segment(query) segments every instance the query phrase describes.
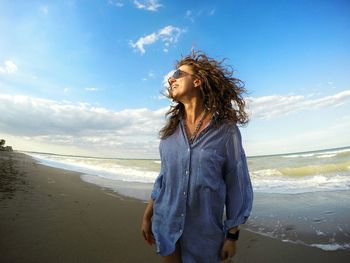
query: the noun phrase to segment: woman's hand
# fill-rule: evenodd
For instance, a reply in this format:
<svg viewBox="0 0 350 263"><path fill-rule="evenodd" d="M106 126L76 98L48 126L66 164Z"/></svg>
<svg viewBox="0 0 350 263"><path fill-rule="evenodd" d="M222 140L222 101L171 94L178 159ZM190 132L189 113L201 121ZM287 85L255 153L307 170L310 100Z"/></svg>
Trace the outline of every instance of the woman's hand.
<svg viewBox="0 0 350 263"><path fill-rule="evenodd" d="M154 200L150 199L146 208L144 214L141 226L141 233L145 241L146 242L150 245L155 244L155 240L152 232L151 227L152 224L151 219L153 215L153 201Z"/></svg>
<svg viewBox="0 0 350 263"><path fill-rule="evenodd" d="M151 220L143 218L141 228L142 235L144 238L145 242L146 242L150 245L155 244L155 240L153 234L151 230Z"/></svg>
<svg viewBox="0 0 350 263"><path fill-rule="evenodd" d="M236 241L230 240L225 240L221 253L221 262L224 263L230 262L230 261L235 254L236 252Z"/></svg>

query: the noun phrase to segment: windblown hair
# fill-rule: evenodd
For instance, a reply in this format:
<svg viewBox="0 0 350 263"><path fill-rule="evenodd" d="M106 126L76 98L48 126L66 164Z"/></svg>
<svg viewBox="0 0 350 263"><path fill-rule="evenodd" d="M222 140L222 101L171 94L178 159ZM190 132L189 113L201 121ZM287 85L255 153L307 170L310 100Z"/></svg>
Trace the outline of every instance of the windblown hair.
<svg viewBox="0 0 350 263"><path fill-rule="evenodd" d="M191 66L194 78L199 78L202 82L201 89L201 93L203 97L205 106L211 114L215 114L215 118L216 122L213 124L217 127L224 122L231 122L243 125L247 124L249 120L248 115L245 111L245 102L242 96L246 91L244 84L241 80L233 77L233 71L231 66L226 66L223 61L217 61L209 57L201 51L194 51L193 49L189 55L176 62L176 69L183 65ZM166 114L167 118L167 123L159 132L160 138L164 139L174 133L177 127L181 117L184 117L185 111L184 105L171 97L170 86L166 95L166 96L173 100L173 104L170 109Z"/></svg>

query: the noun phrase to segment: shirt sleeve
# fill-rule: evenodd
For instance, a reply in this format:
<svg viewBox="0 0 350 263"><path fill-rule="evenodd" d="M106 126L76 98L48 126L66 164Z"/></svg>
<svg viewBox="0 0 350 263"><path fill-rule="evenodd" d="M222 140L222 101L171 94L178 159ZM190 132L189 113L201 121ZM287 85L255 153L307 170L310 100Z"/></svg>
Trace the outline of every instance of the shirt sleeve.
<svg viewBox="0 0 350 263"><path fill-rule="evenodd" d="M163 175L161 172L156 179L154 183L153 189L151 193L151 197L154 201L156 199L159 194L160 190L162 185Z"/></svg>
<svg viewBox="0 0 350 263"><path fill-rule="evenodd" d="M226 145L227 162L224 177L226 185L226 219L224 223L226 231L232 228L245 223L250 215L252 209L253 197L253 192L246 159L245 152L242 145L242 140L240 131L236 124L234 128L230 131Z"/></svg>
<svg viewBox="0 0 350 263"><path fill-rule="evenodd" d="M163 176L163 162L161 162L161 167L160 172L155 181L153 187L151 194L151 198L154 200L158 197L160 190L162 186ZM160 157L162 157L162 146L160 142L159 149Z"/></svg>

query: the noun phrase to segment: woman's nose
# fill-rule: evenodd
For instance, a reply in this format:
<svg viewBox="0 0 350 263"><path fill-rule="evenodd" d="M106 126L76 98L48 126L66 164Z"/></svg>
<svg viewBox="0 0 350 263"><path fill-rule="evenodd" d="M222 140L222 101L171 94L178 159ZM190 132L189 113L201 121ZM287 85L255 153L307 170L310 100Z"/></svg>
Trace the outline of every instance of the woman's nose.
<svg viewBox="0 0 350 263"><path fill-rule="evenodd" d="M176 79L172 77L169 77L168 80L169 85L171 86L173 82L174 83L176 80Z"/></svg>

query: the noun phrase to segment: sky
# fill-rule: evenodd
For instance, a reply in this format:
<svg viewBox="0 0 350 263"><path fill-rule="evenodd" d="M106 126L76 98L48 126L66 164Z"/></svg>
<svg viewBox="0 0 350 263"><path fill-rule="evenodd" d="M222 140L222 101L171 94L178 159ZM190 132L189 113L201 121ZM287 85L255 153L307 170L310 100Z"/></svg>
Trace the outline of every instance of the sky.
<svg viewBox="0 0 350 263"><path fill-rule="evenodd" d="M218 60L226 59L225 63L234 69L234 76L245 82L247 108L250 118L248 125L240 127L247 156L289 153L350 146L350 14L350 2L338 0L333 1L291 0L266 1L232 0L228 1L102 0L32 1L0 0L0 137L17 150L106 157L137 158L159 158L158 148L159 142L158 132L165 122L165 115L171 102L160 93L164 90L166 76L174 69L176 61L194 49L203 51L208 55Z"/></svg>

